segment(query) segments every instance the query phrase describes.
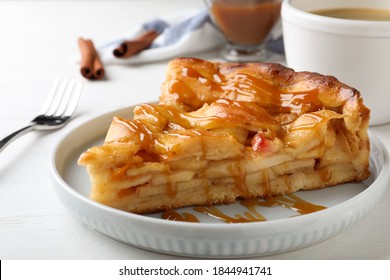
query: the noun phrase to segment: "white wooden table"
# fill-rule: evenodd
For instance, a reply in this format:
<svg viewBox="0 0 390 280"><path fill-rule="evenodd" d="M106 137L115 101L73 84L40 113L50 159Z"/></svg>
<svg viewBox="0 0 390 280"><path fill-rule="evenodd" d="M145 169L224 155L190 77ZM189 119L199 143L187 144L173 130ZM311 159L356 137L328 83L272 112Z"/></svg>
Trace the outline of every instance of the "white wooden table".
<svg viewBox="0 0 390 280"><path fill-rule="evenodd" d="M14 142L0 154L0 259L178 259L179 257L150 252L119 243L83 225L70 214L56 197L52 189L53 183L50 168L50 158L54 145L68 132L80 124L100 114L137 103L156 100L165 74L166 61L137 66L106 66L107 80L94 82L86 81L76 116L66 127L59 131L48 133L31 132ZM0 1L0 138L25 125L38 111L55 77L62 76L80 78L78 66L72 60L78 52L77 41L78 36L90 38L98 43L124 32L136 24L163 14L204 5L202 0L168 0L164 1L149 0L145 1ZM265 259L390 259L390 188L380 202L367 217L340 234L322 243L297 251L265 257ZM390 147L390 125L371 128L371 132L380 137L388 148ZM204 58L217 57L218 51L197 55Z"/></svg>

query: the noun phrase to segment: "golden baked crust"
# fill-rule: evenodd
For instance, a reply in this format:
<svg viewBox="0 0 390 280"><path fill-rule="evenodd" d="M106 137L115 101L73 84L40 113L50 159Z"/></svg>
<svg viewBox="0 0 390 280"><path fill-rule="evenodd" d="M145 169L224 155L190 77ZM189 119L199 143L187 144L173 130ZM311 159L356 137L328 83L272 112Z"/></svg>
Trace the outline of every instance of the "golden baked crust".
<svg viewBox="0 0 390 280"><path fill-rule="evenodd" d="M340 82L336 78L308 72L296 72L279 64L263 63L219 63L190 58L179 58L171 61L168 66L166 79L163 84L159 104L143 104L135 107L133 120L114 118L106 137L104 145L91 148L80 156L79 163L87 167L92 183L91 198L109 206L136 213L149 213L193 205L207 205L233 202L238 198L264 197L291 193L301 189L316 189L366 179L369 175L369 140L367 132L370 111L365 107L358 91Z"/></svg>

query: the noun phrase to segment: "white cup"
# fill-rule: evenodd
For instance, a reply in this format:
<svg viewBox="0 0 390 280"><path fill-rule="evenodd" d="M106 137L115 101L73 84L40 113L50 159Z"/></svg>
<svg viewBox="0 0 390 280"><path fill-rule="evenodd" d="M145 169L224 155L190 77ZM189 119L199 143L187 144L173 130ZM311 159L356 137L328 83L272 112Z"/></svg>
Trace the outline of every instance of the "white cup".
<svg viewBox="0 0 390 280"><path fill-rule="evenodd" d="M312 14L310 11L337 8L371 8L390 9L390 0L285 0L282 5L282 14L283 35L287 65L297 71L309 71L334 76L342 82L359 90L367 107L371 110L370 125L390 123L390 21L373 21L340 19Z"/></svg>

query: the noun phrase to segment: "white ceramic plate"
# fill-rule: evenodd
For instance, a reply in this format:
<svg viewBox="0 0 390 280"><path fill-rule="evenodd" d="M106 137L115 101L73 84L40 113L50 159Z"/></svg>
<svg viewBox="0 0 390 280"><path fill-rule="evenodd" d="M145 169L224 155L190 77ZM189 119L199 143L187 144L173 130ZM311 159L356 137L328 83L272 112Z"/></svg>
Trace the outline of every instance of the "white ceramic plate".
<svg viewBox="0 0 390 280"><path fill-rule="evenodd" d="M334 236L362 218L374 207L382 196L389 182L389 158L386 148L376 137L371 136L371 146L370 167L372 175L366 182L349 184L320 190L297 192L298 196L309 202L327 207L326 209L314 213L298 216L290 210L280 207L266 208L259 210L268 220L261 222L234 224L227 224L194 211L189 207L179 210L192 213L200 219L201 223L191 223L163 220L159 214L145 216L128 213L99 204L88 198L90 183L85 168L77 165L77 157L89 147L102 143L113 116L132 117L133 108L126 108L93 119L75 129L66 135L57 145L52 155L52 169L55 181L54 188L59 198L79 220L110 237L133 246L160 252L186 256L232 258L266 255L284 252L309 246ZM239 203L231 205L217 206L225 213L232 216L245 210Z"/></svg>

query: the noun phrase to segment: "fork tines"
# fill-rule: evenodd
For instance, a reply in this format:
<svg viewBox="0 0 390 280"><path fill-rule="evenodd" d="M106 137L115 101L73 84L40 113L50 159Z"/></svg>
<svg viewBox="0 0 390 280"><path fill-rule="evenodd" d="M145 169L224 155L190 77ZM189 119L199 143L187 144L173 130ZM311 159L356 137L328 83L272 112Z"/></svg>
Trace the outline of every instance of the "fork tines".
<svg viewBox="0 0 390 280"><path fill-rule="evenodd" d="M82 84L81 82L74 79L62 78L63 79L57 78L52 86L50 93L45 102L43 106L39 112L40 115L55 116L62 116L67 117L71 116L76 109L81 92Z"/></svg>

